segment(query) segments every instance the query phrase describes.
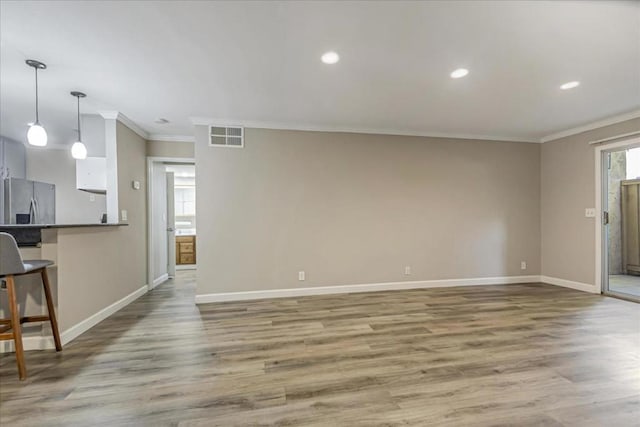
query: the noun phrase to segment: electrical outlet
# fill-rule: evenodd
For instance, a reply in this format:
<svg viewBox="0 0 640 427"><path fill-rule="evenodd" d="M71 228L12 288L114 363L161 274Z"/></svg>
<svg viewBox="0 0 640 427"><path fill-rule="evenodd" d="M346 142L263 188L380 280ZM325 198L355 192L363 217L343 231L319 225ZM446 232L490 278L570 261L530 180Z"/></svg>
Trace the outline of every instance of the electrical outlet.
<svg viewBox="0 0 640 427"><path fill-rule="evenodd" d="M89 195L89 201L91 202L95 202L95 194L90 193L92 194Z"/></svg>
<svg viewBox="0 0 640 427"><path fill-rule="evenodd" d="M121 210L121 220L123 221L127 221L128 219L127 210Z"/></svg>
<svg viewBox="0 0 640 427"><path fill-rule="evenodd" d="M411 267L409 266L405 266L404 274L407 275L411 275Z"/></svg>
<svg viewBox="0 0 640 427"><path fill-rule="evenodd" d="M521 264L521 270L525 270L527 269L527 265L526 261L522 261Z"/></svg>
<svg viewBox="0 0 640 427"><path fill-rule="evenodd" d="M305 279L305 271L299 271L298 274L298 280L300 281L304 281Z"/></svg>

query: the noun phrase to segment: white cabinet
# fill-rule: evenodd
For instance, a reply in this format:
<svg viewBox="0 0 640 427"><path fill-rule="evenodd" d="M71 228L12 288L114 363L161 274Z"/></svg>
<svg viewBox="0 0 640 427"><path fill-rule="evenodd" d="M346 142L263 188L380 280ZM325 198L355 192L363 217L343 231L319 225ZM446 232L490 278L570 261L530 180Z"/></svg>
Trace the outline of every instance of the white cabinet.
<svg viewBox="0 0 640 427"><path fill-rule="evenodd" d="M78 190L101 194L105 194L106 192L107 175L106 158L102 157L87 157L86 159L76 160L76 186Z"/></svg>

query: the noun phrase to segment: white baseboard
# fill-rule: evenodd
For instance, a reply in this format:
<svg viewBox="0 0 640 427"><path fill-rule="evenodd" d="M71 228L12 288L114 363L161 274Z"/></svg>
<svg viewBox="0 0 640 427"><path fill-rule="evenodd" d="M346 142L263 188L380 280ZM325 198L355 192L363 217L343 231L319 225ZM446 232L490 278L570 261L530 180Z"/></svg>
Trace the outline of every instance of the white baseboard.
<svg viewBox="0 0 640 427"><path fill-rule="evenodd" d="M131 303L148 291L148 287L145 285L119 300L64 331L60 333L63 346L91 328L97 324ZM23 344L24 350L43 350L55 348L52 336L29 336L23 338ZM0 344L0 353L10 352L14 352L15 350L13 341L2 341Z"/></svg>
<svg viewBox="0 0 640 427"><path fill-rule="evenodd" d="M540 276L536 275L516 276L435 280L394 282L335 286L326 286L258 291L233 292L229 293L200 294L195 296L195 303L200 304L216 302L235 301L276 298L317 295L350 293L384 291L392 290L420 289L446 287L465 286L498 285L503 284L534 283L540 281Z"/></svg>
<svg viewBox="0 0 640 427"><path fill-rule="evenodd" d="M165 273L160 276L152 281L151 285L149 286L149 290L151 290L153 289L160 284L170 279L168 273Z"/></svg>
<svg viewBox="0 0 640 427"><path fill-rule="evenodd" d="M195 264L186 264L184 265L176 265L176 270L195 270L197 269L197 265Z"/></svg>
<svg viewBox="0 0 640 427"><path fill-rule="evenodd" d="M595 285L588 284L574 281L551 277L542 275L544 276L540 276L540 281L544 283L559 286L581 291L586 292L600 294Z"/></svg>

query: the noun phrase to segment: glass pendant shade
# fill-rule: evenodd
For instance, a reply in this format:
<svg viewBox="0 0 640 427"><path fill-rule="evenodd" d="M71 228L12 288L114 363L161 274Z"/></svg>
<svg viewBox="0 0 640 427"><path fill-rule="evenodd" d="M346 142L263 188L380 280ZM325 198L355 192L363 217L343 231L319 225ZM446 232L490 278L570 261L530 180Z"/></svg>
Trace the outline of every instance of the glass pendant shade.
<svg viewBox="0 0 640 427"><path fill-rule="evenodd" d="M29 129L27 135L27 139L30 145L37 146L46 146L48 138L46 131L39 123L34 123Z"/></svg>
<svg viewBox="0 0 640 427"><path fill-rule="evenodd" d="M35 120L33 124L31 124L27 133L27 139L29 144L35 146L46 146L48 138L46 131L39 121L38 102L39 101L38 94L38 70L43 70L47 68L45 63L35 60L29 59L25 61L28 66L33 68L35 73Z"/></svg>
<svg viewBox="0 0 640 427"><path fill-rule="evenodd" d="M73 91L69 94L77 98L77 128L78 136L77 140L73 144L71 148L71 154L73 158L79 160L86 159L87 155L87 150L85 145L82 141L81 131L80 108L80 98L86 97L86 94L78 91Z"/></svg>
<svg viewBox="0 0 640 427"><path fill-rule="evenodd" d="M82 159L86 159L87 155L87 151L86 147L81 141L77 141L72 145L71 150L72 157L79 160Z"/></svg>

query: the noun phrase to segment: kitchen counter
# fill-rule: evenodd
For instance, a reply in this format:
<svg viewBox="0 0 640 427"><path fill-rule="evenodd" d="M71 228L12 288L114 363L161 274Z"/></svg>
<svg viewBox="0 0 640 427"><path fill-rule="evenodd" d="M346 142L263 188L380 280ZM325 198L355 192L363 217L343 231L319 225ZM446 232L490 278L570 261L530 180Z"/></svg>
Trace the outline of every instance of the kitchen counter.
<svg viewBox="0 0 640 427"><path fill-rule="evenodd" d="M0 230L5 229L38 229L61 228L89 227L98 227L121 226L127 226L127 223L87 223L85 224L0 224Z"/></svg>
<svg viewBox="0 0 640 427"><path fill-rule="evenodd" d="M63 229L86 228L107 228L123 226L129 225L125 223L93 223L91 224L0 224L0 232L5 232L11 234L16 240L19 247L36 247L40 245L42 241L42 229Z"/></svg>

